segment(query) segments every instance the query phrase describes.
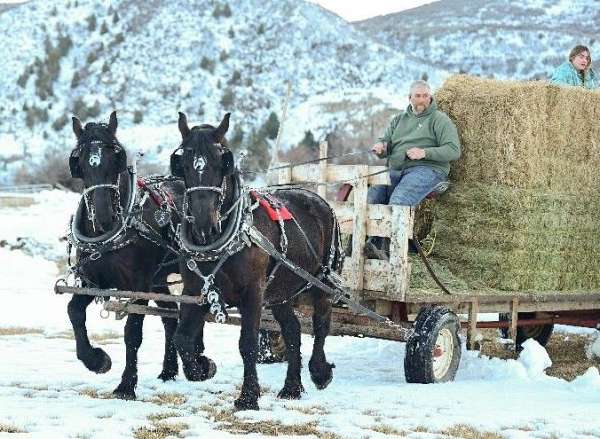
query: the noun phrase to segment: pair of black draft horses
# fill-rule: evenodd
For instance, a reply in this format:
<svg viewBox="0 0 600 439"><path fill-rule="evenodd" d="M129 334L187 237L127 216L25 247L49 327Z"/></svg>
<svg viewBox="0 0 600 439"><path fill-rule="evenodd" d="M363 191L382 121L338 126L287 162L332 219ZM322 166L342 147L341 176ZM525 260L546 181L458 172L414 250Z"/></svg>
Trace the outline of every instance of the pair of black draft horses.
<svg viewBox="0 0 600 439"><path fill-rule="evenodd" d="M71 226L70 240L77 248L76 272L85 286L168 293L166 278L172 271L181 273L184 285L183 295L203 296L205 305L182 304L178 319L162 318L165 331L165 354L160 380L173 380L178 372L177 353L181 357L185 377L194 381L210 379L216 372L215 363L204 355L203 332L206 313L224 310L225 304L238 307L241 317L239 348L244 364L244 377L241 393L235 403L237 409L257 409L260 392L256 370L260 316L263 306L269 306L280 325L287 350L288 368L284 387L277 396L297 400L303 391L301 380L300 325L291 305L299 291L312 297L314 345L309 367L312 380L320 390L331 382L333 365L327 362L323 347L330 328L331 303L323 292L307 283L249 239L249 229L261 234L291 261L320 279L328 270L339 271L342 258L335 214L324 200L311 192L300 189L279 190L265 196L289 209L291 220L274 222L243 185L225 138L229 125L228 113L218 127L202 125L189 128L185 114L180 113L178 125L183 141L171 157L172 174L177 178L165 178L155 187L171 201L162 205L136 187L135 174L127 164L126 151L116 138L117 118L113 111L108 123L89 123L84 126L74 116L73 129L78 142L69 159L72 176L83 180L85 188ZM100 348L91 346L86 329L86 308L93 300L92 296L75 295L67 306L76 339L77 356L89 370L105 374L111 367L110 357ZM137 381L137 353L142 341L143 315L130 314L125 325L126 366L114 394L119 398L134 399ZM176 308L172 302L161 302L158 306ZM176 260L175 265L167 263L170 257Z"/></svg>

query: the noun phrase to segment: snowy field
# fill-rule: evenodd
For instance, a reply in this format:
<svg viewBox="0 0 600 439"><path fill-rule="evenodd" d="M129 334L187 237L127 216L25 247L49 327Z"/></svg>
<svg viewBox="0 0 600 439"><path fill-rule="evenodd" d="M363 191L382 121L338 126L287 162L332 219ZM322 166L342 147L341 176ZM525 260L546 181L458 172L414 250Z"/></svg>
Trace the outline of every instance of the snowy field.
<svg viewBox="0 0 600 439"><path fill-rule="evenodd" d="M109 397L124 367L123 322L100 319L98 304L88 309L88 328L96 345L101 345L112 358L113 368L102 376L90 372L78 361L65 308L69 297L55 296L51 290L59 269L56 261L66 245L57 238L64 234L65 226L77 200L76 196L57 192L37 194L38 203L24 209L0 209L0 239L9 242L0 248L0 437L21 438L97 438L202 437L213 438L278 436L287 437L352 438L442 438L446 437L489 438L600 438L600 375L596 367L570 382L545 375L543 368L549 364L545 350L535 343L528 344L518 361L489 358L464 350L456 382L436 385L406 384L403 371L404 343L345 337L330 337L325 347L330 361L336 364L333 383L326 389L318 392L310 380L307 364L313 340L304 335L302 351L305 365L302 376L306 391L300 401L277 400L276 395L285 380L285 364L258 365L259 380L263 389L259 412L234 412L232 408L242 380L242 365L237 349L238 327L208 324L205 333L206 352L216 363L219 371L210 382L188 383L181 374L175 382L164 383L157 379L162 364L163 332L159 318L145 318L144 341L140 350L138 401L123 401ZM8 249L17 243L17 237L27 238L21 249Z"/></svg>

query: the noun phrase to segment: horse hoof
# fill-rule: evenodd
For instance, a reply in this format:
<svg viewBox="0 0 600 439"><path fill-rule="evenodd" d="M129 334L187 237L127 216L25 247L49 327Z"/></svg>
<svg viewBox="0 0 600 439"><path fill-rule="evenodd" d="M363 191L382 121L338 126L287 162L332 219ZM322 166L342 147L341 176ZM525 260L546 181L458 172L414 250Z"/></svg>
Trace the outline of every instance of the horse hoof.
<svg viewBox="0 0 600 439"><path fill-rule="evenodd" d="M136 400L136 395L134 390L125 389L122 385L119 385L113 392L113 396L116 398L124 400Z"/></svg>
<svg viewBox="0 0 600 439"><path fill-rule="evenodd" d="M296 400L301 399L301 395L304 391L302 384L295 386L286 386L278 393L277 397L281 399L285 399Z"/></svg>
<svg viewBox="0 0 600 439"><path fill-rule="evenodd" d="M245 410L254 410L258 411L259 407L258 403L256 399L245 398L241 396L239 397L241 398L236 399L234 403L235 409L240 411Z"/></svg>
<svg viewBox="0 0 600 439"><path fill-rule="evenodd" d="M98 374L103 374L109 371L112 366L112 362L110 357L102 349L98 348L93 348L91 357L92 361L84 363L89 370L94 372Z"/></svg>
<svg viewBox="0 0 600 439"><path fill-rule="evenodd" d="M204 356L200 356L198 360L199 365L202 371L200 374L200 380L205 381L211 379L216 374L217 368L216 363L208 357Z"/></svg>
<svg viewBox="0 0 600 439"><path fill-rule="evenodd" d="M164 370L158 375L160 376L156 377L164 382L169 381L173 381L175 380L178 373L178 371L164 371Z"/></svg>
<svg viewBox="0 0 600 439"><path fill-rule="evenodd" d="M333 364L325 363L323 367L312 367L309 363L309 368L311 379L315 385L317 389L322 390L326 388L331 382L333 378L333 373L332 369L336 366Z"/></svg>

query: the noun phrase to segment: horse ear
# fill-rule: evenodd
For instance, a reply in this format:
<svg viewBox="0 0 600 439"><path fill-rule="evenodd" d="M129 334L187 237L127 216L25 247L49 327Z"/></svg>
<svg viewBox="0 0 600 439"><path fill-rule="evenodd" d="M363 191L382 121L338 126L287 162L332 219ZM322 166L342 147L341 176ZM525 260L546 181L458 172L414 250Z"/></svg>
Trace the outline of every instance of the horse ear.
<svg viewBox="0 0 600 439"><path fill-rule="evenodd" d="M72 124L73 132L78 140L81 136L83 132L83 128L81 122L77 117L73 116L72 119Z"/></svg>
<svg viewBox="0 0 600 439"><path fill-rule="evenodd" d="M178 124L179 130L181 134L183 139L184 139L190 134L190 130L188 125L187 118L185 114L181 112L179 112L179 117Z"/></svg>
<svg viewBox="0 0 600 439"><path fill-rule="evenodd" d="M113 111L110 115L108 127L109 130L113 136L116 134L117 127L118 125L116 111Z"/></svg>
<svg viewBox="0 0 600 439"><path fill-rule="evenodd" d="M226 113L226 114L220 124L217 128L215 132L215 136L218 142L222 142L225 135L229 127L229 122L231 113Z"/></svg>

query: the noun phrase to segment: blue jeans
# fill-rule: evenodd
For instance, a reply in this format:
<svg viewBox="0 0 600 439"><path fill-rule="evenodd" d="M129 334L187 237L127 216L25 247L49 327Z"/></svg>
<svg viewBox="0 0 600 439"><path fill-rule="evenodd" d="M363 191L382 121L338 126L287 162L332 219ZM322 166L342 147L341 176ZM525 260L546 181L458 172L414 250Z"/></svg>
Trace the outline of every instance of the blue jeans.
<svg viewBox="0 0 600 439"><path fill-rule="evenodd" d="M448 179L445 174L428 166L414 166L401 171L397 170L390 170L390 175L391 185L376 185L371 187L368 192L367 201L370 204L384 204L410 206L416 206L440 183Z"/></svg>

